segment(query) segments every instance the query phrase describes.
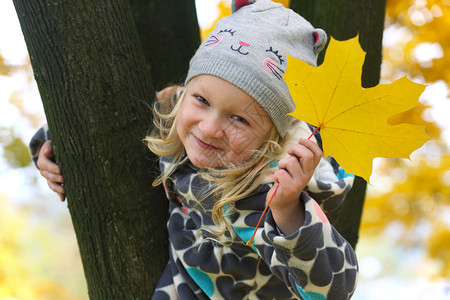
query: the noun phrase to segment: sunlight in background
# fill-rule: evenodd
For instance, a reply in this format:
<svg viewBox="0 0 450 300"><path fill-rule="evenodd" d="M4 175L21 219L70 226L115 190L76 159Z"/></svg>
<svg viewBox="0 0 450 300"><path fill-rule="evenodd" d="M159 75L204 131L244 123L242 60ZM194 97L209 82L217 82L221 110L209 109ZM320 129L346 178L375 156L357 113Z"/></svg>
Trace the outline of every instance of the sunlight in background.
<svg viewBox="0 0 450 300"><path fill-rule="evenodd" d="M28 291L29 295L35 290L34 297L26 297L25 291L19 299L40 299L37 293L43 282L47 282L47 289L41 289L41 295L54 295L53 299L88 299L75 238L66 204L60 203L57 196L51 192L32 164L22 168L13 168L4 158L5 149L1 147L0 152L0 203L1 207L0 250L0 268L6 256L10 260L15 257L14 263L21 272L11 272L7 274L9 281L4 281L0 276L0 300L9 297L5 288L6 284ZM357 291L353 299L450 299L450 283L441 279L433 282L430 278L435 271L440 266L438 261L427 258L421 244L411 248L401 244L402 236L407 232L404 223L398 221L392 223L384 229L381 240L362 235L356 250L359 256L361 276ZM11 76L0 76L0 135L2 147L8 137L7 128L12 130L11 136L21 137L25 145L39 126L46 121L39 95L29 67L21 67L28 62L26 48L12 1L0 1L0 54L9 65L17 66L17 70L11 72ZM450 103L448 85L443 79L427 87L423 97L432 107L425 115L436 121L443 130L444 141L450 146ZM402 168L390 166L392 171L389 176L379 175L375 167L373 184L369 189L369 193L378 193L391 188L406 175ZM206 27L217 18L219 11L217 7L218 0L197 0L199 23ZM431 64L433 59L443 56L442 48L438 44L423 43L413 51L422 65ZM408 38L409 32L397 27L388 27L385 32L383 43L387 46L397 42L399 37ZM415 163L414 157L425 153L431 161L442 154L440 148L429 143L427 148L417 150L410 165ZM417 236L430 235L430 224L423 222L415 228ZM426 22L428 14L420 15L412 11L414 22ZM441 212L447 221L446 226L450 226L450 212L448 207L444 207ZM392 73L394 67L383 61L382 74ZM409 209L397 200L396 212L405 211L407 217ZM442 184L450 186L450 170L442 178ZM7 233L9 244L18 248L2 249ZM376 160L375 165L383 168L384 162ZM5 224L6 220L17 222ZM15 224L14 232L11 224Z"/></svg>

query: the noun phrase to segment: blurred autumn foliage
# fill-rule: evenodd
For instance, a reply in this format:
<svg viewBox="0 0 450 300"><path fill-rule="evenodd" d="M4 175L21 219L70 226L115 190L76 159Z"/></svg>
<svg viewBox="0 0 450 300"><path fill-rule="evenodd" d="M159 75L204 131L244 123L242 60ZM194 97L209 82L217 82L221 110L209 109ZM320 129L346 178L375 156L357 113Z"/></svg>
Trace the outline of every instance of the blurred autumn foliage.
<svg viewBox="0 0 450 300"><path fill-rule="evenodd" d="M15 91L9 95L8 104L21 117L19 117L22 121L35 128L41 125L43 121L43 116L36 115L34 112L29 111L24 103L24 94L27 88L31 88L35 84L31 67L29 60L28 60L23 64L12 64L5 61L0 52L0 76L3 76L11 78L14 76L23 80L26 87L24 90ZM14 168L20 168L25 167L31 163L31 159L29 154L28 147L26 146L22 137L13 124L7 125L0 123L0 139L1 153L9 165Z"/></svg>
<svg viewBox="0 0 450 300"><path fill-rule="evenodd" d="M438 278L450 278L450 194L450 154L448 142L443 141L440 127L430 117L430 104L437 99L422 98L423 105L393 117L389 121L392 125L404 122L424 125L428 135L434 139L428 143L413 156L412 160L388 159L379 161L376 177L380 178L377 188L369 189L364 208L360 236L381 236L392 224L396 224L399 239L395 242L405 249L423 247L429 259L435 262L436 267L431 276ZM405 74L411 79L431 85L437 83L446 85L447 95L442 101L448 102L448 85L450 81L450 74L447 70L450 66L450 2L446 0L387 0L385 36L383 56L382 81L389 82Z"/></svg>
<svg viewBox="0 0 450 300"><path fill-rule="evenodd" d="M2 56L0 56L0 75L3 76L8 76L10 74L12 67L11 65L7 64Z"/></svg>
<svg viewBox="0 0 450 300"><path fill-rule="evenodd" d="M386 29L395 32L395 40L389 41L384 49L383 56L385 62L390 72L386 72L385 77L391 77L386 73L390 73L395 76L400 73L406 73L415 78L423 78L425 82L431 83L440 80L444 80L447 84L450 83L450 74L448 70L450 67L450 24L450 2L446 0L387 0L386 11Z"/></svg>
<svg viewBox="0 0 450 300"><path fill-rule="evenodd" d="M395 222L398 240L395 242L406 249L411 248L424 247L429 258L437 261L437 270L433 272L435 277L449 278L450 274L450 233L448 218L450 211L450 155L438 155L419 154L411 161L396 159L382 160L378 170L379 183L386 188L380 191L374 189L368 193L364 208L360 236L379 236Z"/></svg>
<svg viewBox="0 0 450 300"><path fill-rule="evenodd" d="M82 278L71 278L69 282L64 280L71 275L66 273L80 274L79 267L72 261L65 258L69 256L73 257L77 250L75 241L71 242L53 231L49 226L37 221L25 207L19 208L1 193L0 194L0 299L35 299L44 300L65 299L69 300L81 299L85 291L76 291L83 286ZM63 253L68 249L73 249L68 253Z"/></svg>

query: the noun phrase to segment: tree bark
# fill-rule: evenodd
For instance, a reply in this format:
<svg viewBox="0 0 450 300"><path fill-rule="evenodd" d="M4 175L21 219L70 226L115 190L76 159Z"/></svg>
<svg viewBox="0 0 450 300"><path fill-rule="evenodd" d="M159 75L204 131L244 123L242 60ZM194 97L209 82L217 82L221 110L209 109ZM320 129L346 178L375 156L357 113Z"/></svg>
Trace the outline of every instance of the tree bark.
<svg viewBox="0 0 450 300"><path fill-rule="evenodd" d="M154 86L156 90L160 90L170 84L183 84L187 73L190 59L194 54L200 43L200 35L194 0L173 1L163 0L130 0L131 5L134 18L146 59L147 63L147 68L151 72Z"/></svg>
<svg viewBox="0 0 450 300"><path fill-rule="evenodd" d="M338 40L345 40L359 35L359 39L362 49L367 52L362 73L362 86L367 88L378 84L380 77L380 70L382 54L382 39L384 26L385 6L385 0L353 0L341 1L319 0L313 1L291 0L291 8L313 24L316 27L324 29L328 35L333 37ZM336 211L328 214L330 221L349 242L354 248L358 240L358 236L366 189L366 182L360 177L356 177L354 185L343 205ZM323 61L323 51L319 61Z"/></svg>
<svg viewBox="0 0 450 300"><path fill-rule="evenodd" d="M36 1L14 0L16 9L28 49L35 77L44 106L52 138L53 147L64 175L69 207L80 250L90 298L95 299L148 299L167 261L168 246L166 229L167 203L161 189L152 189L151 184L156 174L157 164L141 141L151 125L150 107L154 97L152 82L145 65L144 55L134 22L129 2L125 0L99 1L88 0L70 1L66 0Z"/></svg>

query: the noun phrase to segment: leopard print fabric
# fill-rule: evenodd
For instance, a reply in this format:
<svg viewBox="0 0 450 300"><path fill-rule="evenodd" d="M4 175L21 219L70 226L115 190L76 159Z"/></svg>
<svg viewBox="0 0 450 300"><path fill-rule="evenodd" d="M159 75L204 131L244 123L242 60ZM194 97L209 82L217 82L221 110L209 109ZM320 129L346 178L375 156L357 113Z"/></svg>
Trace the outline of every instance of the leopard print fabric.
<svg viewBox="0 0 450 300"><path fill-rule="evenodd" d="M333 159L322 160L308 187L308 193L303 191L299 199L305 204L305 221L303 226L293 234L285 236L279 232L269 210L262 225L257 229L256 236L251 246L246 246L265 207L267 193L274 183L268 178L250 197L237 201L235 205L235 212L230 215L229 220L237 237L232 243L228 233L218 238L221 243L207 238L212 236L207 230L215 228L211 218L211 210L215 201L213 196L205 197L212 188L212 184L201 177L198 170L186 157L178 166L171 179L165 182L166 193L171 203L168 225L170 248L170 260L153 295L153 299L349 299L353 293L356 283L358 268L356 256L352 248L328 221L319 204L323 207L334 207L342 201L351 186L353 176L346 175ZM161 172L171 164L170 158L160 158ZM276 160L271 167L276 169ZM324 179L333 179L326 183Z"/></svg>

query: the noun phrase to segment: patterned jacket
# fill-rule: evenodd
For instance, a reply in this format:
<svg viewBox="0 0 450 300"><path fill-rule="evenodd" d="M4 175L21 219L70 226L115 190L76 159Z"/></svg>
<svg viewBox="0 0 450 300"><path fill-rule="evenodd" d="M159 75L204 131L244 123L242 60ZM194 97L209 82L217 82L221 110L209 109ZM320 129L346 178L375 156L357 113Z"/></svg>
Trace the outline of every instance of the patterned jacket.
<svg viewBox="0 0 450 300"><path fill-rule="evenodd" d="M303 201L305 206L305 223L299 230L287 236L280 233L269 210L257 232L251 247L245 245L253 233L266 204L266 194L273 184L270 177L248 198L237 201L235 205L235 211L228 218L237 236L230 246L226 244L231 242L229 233L219 238L220 243L207 238L212 236L207 230L215 228L210 215L215 200L213 196L204 198L213 185L201 177L198 169L185 157L169 180L165 182L166 193L171 203L168 224L170 248L170 259L152 299L349 299L353 293L356 285L358 268L356 256L352 248L328 221L319 204L327 210L336 208L343 200L353 181L353 176L346 174L332 158L322 160L307 188L309 192L302 192L299 201ZM171 158L160 158L160 167L162 172L171 164ZM311 132L305 123L300 123L295 130ZM276 168L276 161L271 167Z"/></svg>
<svg viewBox="0 0 450 300"><path fill-rule="evenodd" d="M199 201L212 185L200 176L197 168L186 158L179 164L170 181L165 182L166 194L171 203L168 223L170 260L159 282L152 299L331 299L349 299L353 293L356 285L358 268L356 256L352 248L328 221L323 211L329 211L338 207L343 201L353 182L353 176L345 174L343 170L332 158L322 159L307 187L307 192L302 192L299 200L305 203L305 221L302 227L291 235L285 236L279 232L269 209L264 221L258 229L251 247L246 246L265 207L267 192L274 183L269 177L250 197L237 201L234 212L229 219L237 236L232 245L226 246L207 238L209 234L199 228L212 228L211 211L214 201L212 197ZM34 162L36 162L40 147L50 137L45 124L35 135L30 142L30 149ZM298 140L300 136L309 136L311 129L304 123L300 122L294 129L297 134L292 136L293 141ZM160 167L163 172L170 162L169 158L160 158ZM224 244L230 241L229 233L219 239ZM321 146L320 135L316 134L316 142ZM278 164L274 161L271 167L275 170Z"/></svg>

